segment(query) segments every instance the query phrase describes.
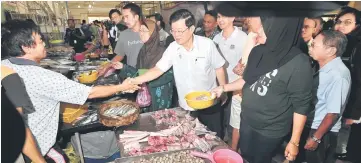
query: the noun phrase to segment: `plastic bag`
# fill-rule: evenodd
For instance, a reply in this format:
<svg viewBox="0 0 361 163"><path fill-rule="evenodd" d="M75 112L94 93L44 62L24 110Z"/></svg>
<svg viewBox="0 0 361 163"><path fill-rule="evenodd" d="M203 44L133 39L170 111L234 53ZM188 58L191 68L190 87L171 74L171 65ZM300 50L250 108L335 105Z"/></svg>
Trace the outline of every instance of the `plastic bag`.
<svg viewBox="0 0 361 163"><path fill-rule="evenodd" d="M138 92L136 99L137 104L141 107L146 107L151 105L151 96L149 90L149 89L145 83L144 82L141 86L141 87Z"/></svg>

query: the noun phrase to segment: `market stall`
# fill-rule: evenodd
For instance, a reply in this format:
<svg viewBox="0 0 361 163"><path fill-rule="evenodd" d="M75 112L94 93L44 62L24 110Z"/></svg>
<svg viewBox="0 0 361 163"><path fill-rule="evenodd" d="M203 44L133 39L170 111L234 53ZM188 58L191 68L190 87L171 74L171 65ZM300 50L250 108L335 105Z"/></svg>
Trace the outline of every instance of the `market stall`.
<svg viewBox="0 0 361 163"><path fill-rule="evenodd" d="M141 114L139 119L134 124L117 128L116 133L122 158L115 160L115 162L133 163L150 162L182 162L181 160L191 163L192 162L198 163L199 162L203 162L207 159L201 159L191 154L194 151L209 153L218 149L229 149L228 145L222 141L219 137L215 136L217 134L210 131L195 118L189 115L189 112L181 108L173 108L164 110Z"/></svg>
<svg viewBox="0 0 361 163"><path fill-rule="evenodd" d="M81 158L81 162L85 162L84 157L82 142L80 134L91 133L101 131L114 131L117 144L121 157L114 162L143 162L147 160L151 162L159 162L161 159L164 162L178 162L173 159L192 160L191 162L204 162L208 159L200 159L194 152L202 152L198 156L210 154L218 149L229 149L228 145L222 141L222 139L216 136L216 133L209 130L196 118L192 117L189 112L181 108L172 108L154 112L142 113L140 108L136 103L133 95L124 93L119 93L107 98L88 100L83 106L62 104L62 123L60 131L63 136L75 134L73 145L77 152ZM121 83L123 79L118 76L119 72L114 70L106 72L104 76L99 77L96 70L101 66L109 62L109 59L91 55L75 54L71 47L63 46L54 46L48 50L48 57L42 61L40 65L53 71L61 72L70 79L89 86L104 85L112 85Z"/></svg>

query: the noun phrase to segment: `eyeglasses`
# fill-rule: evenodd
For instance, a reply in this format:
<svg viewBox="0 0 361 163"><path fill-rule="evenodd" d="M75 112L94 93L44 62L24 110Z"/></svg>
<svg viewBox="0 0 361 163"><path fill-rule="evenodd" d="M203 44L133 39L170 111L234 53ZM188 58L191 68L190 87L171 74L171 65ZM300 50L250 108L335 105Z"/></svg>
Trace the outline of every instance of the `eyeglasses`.
<svg viewBox="0 0 361 163"><path fill-rule="evenodd" d="M182 34L190 28L188 26L186 29L182 31L178 31L170 30L170 32L172 35L179 34L180 35L184 35Z"/></svg>
<svg viewBox="0 0 361 163"><path fill-rule="evenodd" d="M315 27L311 27L307 25L304 25L303 28L306 29L313 28Z"/></svg>
<svg viewBox="0 0 361 163"><path fill-rule="evenodd" d="M336 26L337 25L345 24L343 25L348 26L354 23L357 23L350 20L340 21L342 20L337 20L336 22Z"/></svg>
<svg viewBox="0 0 361 163"><path fill-rule="evenodd" d="M317 45L316 47L314 42L313 41L310 45L310 47L314 48L317 47L321 47L321 45ZM335 46L326 45L322 45L328 48L330 47L334 47Z"/></svg>

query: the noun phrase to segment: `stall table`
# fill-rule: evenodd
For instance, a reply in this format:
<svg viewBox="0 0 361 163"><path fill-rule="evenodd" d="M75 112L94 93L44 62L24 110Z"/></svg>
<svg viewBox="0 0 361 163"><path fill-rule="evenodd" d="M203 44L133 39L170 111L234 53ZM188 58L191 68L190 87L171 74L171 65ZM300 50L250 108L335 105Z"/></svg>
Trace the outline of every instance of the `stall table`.
<svg viewBox="0 0 361 163"><path fill-rule="evenodd" d="M131 163L134 161L138 161L143 158L144 159L149 159L154 156L165 156L165 155L181 151L194 150L196 149L194 148L189 148L178 150L162 152L154 153L146 155L136 156L129 156L125 153L124 152L124 148L122 144L119 140L119 135L123 133L124 130L145 131L152 132L156 132L166 128L166 126L162 126L156 127L156 125L155 121L152 117L153 112L148 112L150 113L146 113L140 114L140 118L134 123L132 125L119 127L115 130L116 137L118 141L118 145L120 149L121 157L121 158L115 160L114 163ZM230 147L224 142L219 138L217 138L218 143L220 144L212 148L212 152L218 149L223 149L225 148L230 149ZM171 108L179 112L183 112L185 116L187 112L181 108ZM178 120L180 121L183 119L181 118Z"/></svg>

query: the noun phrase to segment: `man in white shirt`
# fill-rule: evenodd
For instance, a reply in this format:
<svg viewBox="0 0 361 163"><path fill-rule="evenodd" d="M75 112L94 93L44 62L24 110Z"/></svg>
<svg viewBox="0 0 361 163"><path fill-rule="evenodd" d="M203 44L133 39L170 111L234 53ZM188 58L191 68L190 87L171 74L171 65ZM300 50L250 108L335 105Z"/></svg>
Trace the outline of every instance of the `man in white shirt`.
<svg viewBox="0 0 361 163"><path fill-rule="evenodd" d="M221 33L216 35L213 40L217 45L221 53L226 61L225 67L227 72L228 82L232 82L238 79L240 77L233 72L233 68L237 65L238 61L242 58L242 54L246 43L247 38L247 34L234 25L235 16L238 14L235 8L226 4L222 4L216 9L217 13L217 20L218 26L222 29ZM237 150L237 146L239 137L240 117L241 107L241 98L236 98L237 94L236 92L230 92L228 100L232 98L224 107L224 126L228 129L227 133L230 133L229 130L232 130L229 125L233 128L232 134L232 149ZM229 135L227 138L231 138Z"/></svg>
<svg viewBox="0 0 361 163"><path fill-rule="evenodd" d="M308 48L311 44L313 39L313 35L316 31L317 24L315 20L314 19L306 18L305 17L304 24L302 30L302 35L301 35L304 41L308 46Z"/></svg>
<svg viewBox="0 0 361 163"><path fill-rule="evenodd" d="M220 86L226 84L225 71L223 67L225 61L218 51L213 41L204 37L194 35L195 25L195 19L193 14L189 11L185 9L180 9L172 14L170 17L171 32L175 39L175 42L171 43L156 66L148 71L148 72L138 77L134 78L132 82L137 83L144 83L156 79L173 66L174 75L176 83L180 106L186 110L192 111L191 114L195 116L212 131L216 132L218 136L222 136L222 118L223 120L221 105L218 101L211 107L203 110L197 111L188 106L184 98L186 94L195 91L210 91L217 86L217 79Z"/></svg>

